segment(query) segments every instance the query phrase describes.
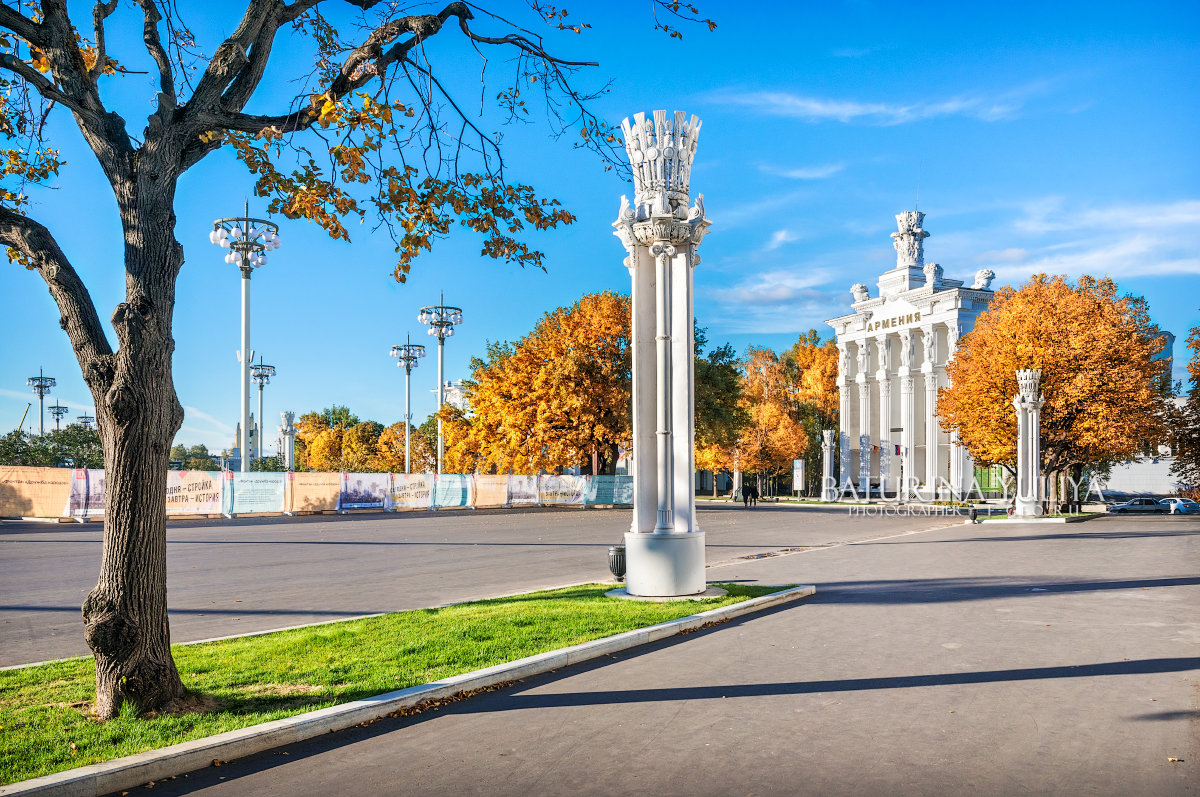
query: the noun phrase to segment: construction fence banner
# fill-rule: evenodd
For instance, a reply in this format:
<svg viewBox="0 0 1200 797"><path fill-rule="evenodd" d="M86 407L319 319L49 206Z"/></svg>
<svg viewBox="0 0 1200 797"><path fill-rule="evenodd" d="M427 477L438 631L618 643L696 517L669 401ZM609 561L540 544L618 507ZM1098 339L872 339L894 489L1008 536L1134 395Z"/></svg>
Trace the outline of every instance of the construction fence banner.
<svg viewBox="0 0 1200 797"><path fill-rule="evenodd" d="M288 472L287 477L287 496L285 504L287 511L295 513L333 511L337 509L341 493L342 481L341 474L334 472Z"/></svg>
<svg viewBox="0 0 1200 797"><path fill-rule="evenodd" d="M342 472L342 484L338 499L338 510L363 509L372 509L381 510L388 508L389 496L391 489L391 473L350 473Z"/></svg>
<svg viewBox="0 0 1200 797"><path fill-rule="evenodd" d="M286 474L279 472L243 472L225 471L223 503L225 514L281 513L285 511Z"/></svg>
<svg viewBox="0 0 1200 797"><path fill-rule="evenodd" d="M220 514L222 506L223 480L221 471L181 470L170 470L167 475L166 500L166 514L171 515L195 515Z"/></svg>
<svg viewBox="0 0 1200 797"><path fill-rule="evenodd" d="M511 477L503 475L491 475L477 474L473 477L474 483L474 497L473 506L480 507L502 507L509 504L509 481Z"/></svg>
<svg viewBox="0 0 1200 797"><path fill-rule="evenodd" d="M434 506L438 508L468 507L472 505L474 475L437 474L435 483Z"/></svg>
<svg viewBox="0 0 1200 797"><path fill-rule="evenodd" d="M168 515L189 515L343 511L353 509L394 511L439 508L551 505L632 505L632 476L614 476L356 473L318 472L285 473L181 470L168 472L166 484L166 510ZM102 518L105 510L105 475L104 470L0 466L0 517Z"/></svg>
<svg viewBox="0 0 1200 797"><path fill-rule="evenodd" d="M70 469L2 466L0 470L0 516L15 517L65 517L69 515L73 475Z"/></svg>
<svg viewBox="0 0 1200 797"><path fill-rule="evenodd" d="M507 475L508 485L508 498L507 503L511 506L534 505L539 504L538 489L538 476L534 475Z"/></svg>
<svg viewBox="0 0 1200 797"><path fill-rule="evenodd" d="M585 481L583 500L584 505L632 505L633 491L632 477L621 475L597 475L597 476L584 477Z"/></svg>
<svg viewBox="0 0 1200 797"><path fill-rule="evenodd" d="M540 503L548 505L580 505L584 504L585 481L586 477L563 475L540 475L538 479L538 494Z"/></svg>
<svg viewBox="0 0 1200 797"><path fill-rule="evenodd" d="M103 469L73 469L71 483L69 516L78 519L103 518L105 511L105 475Z"/></svg>
<svg viewBox="0 0 1200 797"><path fill-rule="evenodd" d="M398 510L419 509L429 509L432 505L433 486L434 474L419 473L413 474L392 473L389 497L389 508Z"/></svg>

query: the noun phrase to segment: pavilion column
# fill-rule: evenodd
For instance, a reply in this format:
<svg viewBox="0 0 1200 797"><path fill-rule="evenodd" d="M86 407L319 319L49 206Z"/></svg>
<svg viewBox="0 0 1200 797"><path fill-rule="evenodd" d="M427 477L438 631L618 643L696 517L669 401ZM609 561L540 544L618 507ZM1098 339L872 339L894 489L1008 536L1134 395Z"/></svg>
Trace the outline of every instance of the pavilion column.
<svg viewBox="0 0 1200 797"><path fill-rule="evenodd" d="M850 397L851 383L849 377L849 355L846 343L838 343L839 357L838 387L839 397L839 411L838 442L840 463L839 468L839 497L848 488L850 481L850 447L849 442L850 416Z"/></svg>
<svg viewBox="0 0 1200 797"><path fill-rule="evenodd" d="M628 594L640 596L661 597L692 595L706 591L704 536L695 523L694 486L694 361L692 269L700 261L696 251L711 222L705 218L702 194L690 208L688 183L701 122L694 116L655 110L651 119L640 113L622 123L634 179L636 205L623 196L617 221L612 225L628 254L625 263L632 275L632 338L634 469L634 503L632 529L625 535Z"/></svg>
<svg viewBox="0 0 1200 797"><path fill-rule="evenodd" d="M938 438L937 401L938 378L936 372L931 371L924 374L926 416L925 420L926 474L926 482L934 498L936 498L936 486L939 475L938 466Z"/></svg>
<svg viewBox="0 0 1200 797"><path fill-rule="evenodd" d="M881 335L876 338L878 357L878 368L876 375L879 390L878 427L879 464L878 469L881 499L883 497L891 477L892 452L891 447L891 425L892 419L891 386L889 374L891 350L891 336Z"/></svg>
<svg viewBox="0 0 1200 797"><path fill-rule="evenodd" d="M909 486L915 484L914 465L914 430L915 422L914 401L915 379L912 375L905 373L900 376L900 392L901 438L902 486L903 500L908 500L910 493Z"/></svg>
<svg viewBox="0 0 1200 797"><path fill-rule="evenodd" d="M871 469L871 441L870 428L871 418L870 397L871 393L870 384L866 380L866 376L862 374L858 383L859 403L859 450L860 454L859 467L859 487L869 498L869 492Z"/></svg>
<svg viewBox="0 0 1200 797"><path fill-rule="evenodd" d="M871 349L870 339L864 339L857 342L858 366L856 380L858 386L859 402L858 418L859 422L858 435L858 446L860 454L858 480L859 488L869 497L871 466L871 414L869 372Z"/></svg>

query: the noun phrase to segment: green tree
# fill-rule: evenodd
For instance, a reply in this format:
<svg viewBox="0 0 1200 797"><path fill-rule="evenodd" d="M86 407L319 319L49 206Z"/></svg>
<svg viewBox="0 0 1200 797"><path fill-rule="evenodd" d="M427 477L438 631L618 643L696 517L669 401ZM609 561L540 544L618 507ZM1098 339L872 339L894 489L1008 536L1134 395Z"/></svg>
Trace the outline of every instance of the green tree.
<svg viewBox="0 0 1200 797"><path fill-rule="evenodd" d="M1187 366L1189 390L1181 406L1172 413L1171 421L1172 441L1176 457L1172 467L1172 473L1194 498L1200 498L1200 325L1192 328L1186 340L1186 347L1190 354Z"/></svg>

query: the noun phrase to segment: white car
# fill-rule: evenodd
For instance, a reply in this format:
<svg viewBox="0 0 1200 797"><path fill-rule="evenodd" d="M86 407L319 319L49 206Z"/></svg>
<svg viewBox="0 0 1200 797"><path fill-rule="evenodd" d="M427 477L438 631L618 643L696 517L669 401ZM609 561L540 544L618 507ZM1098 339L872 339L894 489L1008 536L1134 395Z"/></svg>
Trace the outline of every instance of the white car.
<svg viewBox="0 0 1200 797"><path fill-rule="evenodd" d="M1161 499L1160 503L1168 507L1169 514L1200 514L1200 504L1193 500L1185 498L1172 498Z"/></svg>

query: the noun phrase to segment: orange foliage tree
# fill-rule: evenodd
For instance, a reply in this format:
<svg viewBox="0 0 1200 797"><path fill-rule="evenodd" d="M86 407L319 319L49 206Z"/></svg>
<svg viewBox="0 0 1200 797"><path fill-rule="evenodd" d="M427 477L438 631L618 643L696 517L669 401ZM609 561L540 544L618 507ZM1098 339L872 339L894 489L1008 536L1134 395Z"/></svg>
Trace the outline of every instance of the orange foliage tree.
<svg viewBox="0 0 1200 797"><path fill-rule="evenodd" d="M742 399L749 420L739 437L734 455L741 470L771 476L790 472L793 459L800 457L807 448L807 436L803 423L797 418L794 410L788 370L784 360L769 349L752 347L748 352L745 364Z"/></svg>
<svg viewBox="0 0 1200 797"><path fill-rule="evenodd" d="M569 308L559 308L544 315L530 334L513 344L489 343L486 360L472 360L473 378L468 388L473 416L450 419L457 440L451 445L457 464L502 472L527 473L588 464L595 452L601 473L613 473L620 449L630 446L630 302L627 296L607 292L586 295Z"/></svg>
<svg viewBox="0 0 1200 797"><path fill-rule="evenodd" d="M944 428L955 432L976 463L1015 469L1017 424L1011 401L1017 392L1016 370L1033 367L1042 371L1041 389L1046 399L1041 415L1042 471L1049 475L1130 458L1162 436L1166 398L1163 381L1164 361L1153 359L1164 343L1150 320L1144 298L1118 295L1114 281L1083 276L1075 285L1064 277L1039 274L1019 289L999 289L989 310L980 316L974 329L960 340L956 356L946 368L952 386L939 390L938 414Z"/></svg>
<svg viewBox="0 0 1200 797"><path fill-rule="evenodd" d="M806 447L802 456L805 462L805 485L792 485L795 490L806 488L809 493L819 490L821 469L821 433L823 429L837 428L839 423L839 395L837 383L838 363L838 352L835 341L831 338L823 341L816 329L802 335L784 356L790 382L788 389L794 401L793 413L804 426L807 439Z"/></svg>

